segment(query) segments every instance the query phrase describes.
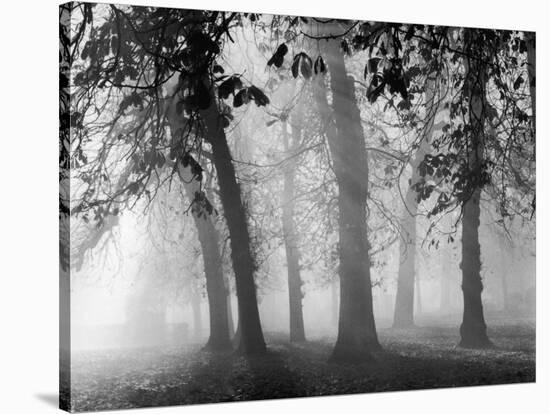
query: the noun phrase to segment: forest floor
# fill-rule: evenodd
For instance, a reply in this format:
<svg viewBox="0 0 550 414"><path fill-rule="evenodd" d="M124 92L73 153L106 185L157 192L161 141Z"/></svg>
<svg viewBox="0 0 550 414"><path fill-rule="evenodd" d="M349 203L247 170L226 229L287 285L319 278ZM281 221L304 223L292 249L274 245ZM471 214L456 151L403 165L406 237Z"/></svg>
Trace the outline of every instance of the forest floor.
<svg viewBox="0 0 550 414"><path fill-rule="evenodd" d="M535 321L490 321L488 332L497 348L489 350L470 350L457 348L458 328L443 325L404 330L381 329L378 336L385 351L377 355L374 362L350 366L327 363L335 338L321 338L297 345L288 343L282 334L266 334L269 352L266 356L247 358L232 353L218 354L202 351L198 345L185 348L145 348L74 352L72 362L72 393L73 409L77 411L89 411L141 407L327 395L527 382L535 381Z"/></svg>

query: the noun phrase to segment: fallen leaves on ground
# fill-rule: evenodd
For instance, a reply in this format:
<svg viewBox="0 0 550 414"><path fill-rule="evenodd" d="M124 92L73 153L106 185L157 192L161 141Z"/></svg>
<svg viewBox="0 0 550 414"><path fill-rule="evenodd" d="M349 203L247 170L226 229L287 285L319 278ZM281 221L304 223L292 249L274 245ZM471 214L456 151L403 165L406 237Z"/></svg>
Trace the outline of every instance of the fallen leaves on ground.
<svg viewBox="0 0 550 414"><path fill-rule="evenodd" d="M266 335L269 350L266 356L248 358L231 353L213 353L202 350L199 345L182 348L164 348L130 349L74 352L72 358L72 390L73 410L88 411L126 408L313 396L480 385L531 382L535 380L535 330L533 322L501 323L488 329L489 333L497 348L488 350L470 350L456 347L458 340L456 327L443 326L418 328L406 330L381 330L379 335L384 351L376 355L373 362L353 365L336 365L327 362L335 338L319 338L303 344L290 344L282 334Z"/></svg>

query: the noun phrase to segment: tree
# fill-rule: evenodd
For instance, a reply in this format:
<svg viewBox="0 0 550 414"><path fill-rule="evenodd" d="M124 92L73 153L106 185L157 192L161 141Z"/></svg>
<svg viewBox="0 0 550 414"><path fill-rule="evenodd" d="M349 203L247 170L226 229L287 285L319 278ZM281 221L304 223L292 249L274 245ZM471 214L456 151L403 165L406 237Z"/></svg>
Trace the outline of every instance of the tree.
<svg viewBox="0 0 550 414"><path fill-rule="evenodd" d="M418 277L416 276L415 265L417 234L417 220L419 200L415 187L424 178L419 170L419 166L430 150L430 140L434 132L434 120L439 108L440 97L437 92L439 87L435 73L430 73L427 77L425 85L425 95L426 119L425 136L421 137L420 142L415 144L418 147L410 164L412 171L404 202L404 209L401 224L405 235L401 238L399 271L395 304L393 327L398 328L409 328L414 326L414 313L415 279L418 284Z"/></svg>
<svg viewBox="0 0 550 414"><path fill-rule="evenodd" d="M369 359L372 352L380 349L374 321L370 273L370 266L366 219L366 208L368 173L365 140L359 111L355 98L354 80L347 74L342 50L338 41L328 39L326 49L327 64L330 77L330 89L333 104L329 107L324 81L320 78L317 85L316 98L321 118L334 124L327 127L327 138L338 187L338 199L340 306L337 339L330 359L334 361L353 361Z"/></svg>
<svg viewBox="0 0 550 414"><path fill-rule="evenodd" d="M284 177L282 201L282 209L283 233L287 262L289 301L290 342L300 342L305 341L305 336L302 305L302 282L300 274L300 259L298 245L298 237L294 220L294 211L296 158L292 157L283 167L284 171ZM301 128L299 124L299 115L291 120L291 125L292 132L290 138L288 131L288 123L282 123L283 138L283 142L285 153L292 154L300 141L301 133Z"/></svg>
<svg viewBox="0 0 550 414"><path fill-rule="evenodd" d="M97 181L91 184L79 211L85 211L111 205L123 195L136 198L153 197L155 192L147 188L151 178L168 158L181 161L193 152L201 155L204 143L210 146L220 188L220 198L230 235L232 261L235 275L242 334L239 349L248 354L266 350L258 313L254 280L254 261L252 257L246 217L224 129L231 118L230 107L222 101L232 95L234 107L253 101L258 105L266 105L269 101L260 89L252 85L245 87L238 76L220 76L221 67L217 62L224 39L231 39L230 29L242 23L243 16L239 14L168 9L155 9L131 6L96 6L105 18L101 25L89 28L88 39L81 49L83 68L76 73L75 82L82 100L78 112L83 121L89 120L91 110L99 111L102 119L107 119L108 128L120 122L128 122L128 108L135 107L146 109L141 122L135 123L131 134L116 137L137 161L138 168L121 191L104 200L98 200ZM185 112L186 126L171 137L166 134L167 125L164 107L165 97L163 86L172 78L178 79L174 93L177 114ZM102 107L101 102L107 94L120 97L118 110ZM105 165L102 159L95 167L94 176L104 176ZM105 141L101 151L107 154L114 146L112 141ZM90 130L81 127L80 141L86 140ZM162 148L169 148L169 154L162 153Z"/></svg>
<svg viewBox="0 0 550 414"><path fill-rule="evenodd" d="M442 134L432 141L434 152L426 154L419 166L427 176L437 179L421 180L414 185L419 201L430 199L432 195L438 194L437 200L427 217L432 217L456 207L461 207L462 237L462 262L464 306L464 315L461 327L461 346L480 347L490 346L486 331L481 298L482 284L480 272L481 264L478 228L479 224L481 195L483 190L495 197L503 221L512 215L512 209L522 215L527 213L529 209L508 192L504 183L513 183L514 190L532 197L532 212L535 207L531 184L533 178L530 158L523 147L530 134L525 102L520 92L524 81L521 64L528 49L521 33L474 29L457 30L453 28L411 25L395 25L389 27L394 36L379 49L377 59L389 60L394 63L382 73L372 77L367 94L373 102L385 93L386 86L390 93L400 93L405 104L396 106L401 111L408 109L412 87L401 64L408 60L409 72L415 65L415 60L411 59L411 49L404 46L404 41L418 41L414 52L428 62L440 60L449 71L449 85L460 99L453 99L444 106L449 110L448 123L442 129ZM520 158L524 165L515 164Z"/></svg>
<svg viewBox="0 0 550 414"><path fill-rule="evenodd" d="M178 174L186 193L187 197L191 204L191 211L197 232L202 254L208 299L210 328L210 336L206 345L206 349L217 350L227 350L232 348L230 338L227 296L223 272L222 258L220 251L220 240L219 233L213 221L213 208L202 188L197 173L204 170L193 157L189 156L178 163ZM167 116L171 133L175 134L178 129L185 127L185 122L182 122L175 109L175 104L167 105ZM182 164L185 160L187 165Z"/></svg>

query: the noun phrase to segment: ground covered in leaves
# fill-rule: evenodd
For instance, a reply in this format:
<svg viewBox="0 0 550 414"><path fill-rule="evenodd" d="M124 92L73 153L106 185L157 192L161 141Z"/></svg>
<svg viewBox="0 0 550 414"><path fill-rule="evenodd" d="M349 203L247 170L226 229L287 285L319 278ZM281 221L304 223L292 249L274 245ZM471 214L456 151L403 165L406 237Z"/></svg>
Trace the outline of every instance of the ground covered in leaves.
<svg viewBox="0 0 550 414"><path fill-rule="evenodd" d="M434 326L405 330L380 329L379 336L384 352L377 355L375 361L351 366L331 364L327 362L335 338L321 338L298 345L288 344L284 335L266 335L269 351L266 356L247 358L230 353L218 354L202 351L198 345L185 348L157 348L91 351L74 352L72 363L72 391L73 411L87 411L155 406L327 395L525 382L535 381L535 324L527 320L490 323L489 334L497 348L489 350L469 350L457 348L458 339L457 326Z"/></svg>

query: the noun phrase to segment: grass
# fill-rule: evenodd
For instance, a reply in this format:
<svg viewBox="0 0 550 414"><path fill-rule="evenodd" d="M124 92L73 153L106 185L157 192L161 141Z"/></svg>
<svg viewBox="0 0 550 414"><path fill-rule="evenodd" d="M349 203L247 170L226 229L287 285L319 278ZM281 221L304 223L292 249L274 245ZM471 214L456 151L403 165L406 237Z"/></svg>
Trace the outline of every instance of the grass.
<svg viewBox="0 0 550 414"><path fill-rule="evenodd" d="M266 356L247 358L231 353L218 354L202 351L198 345L187 348L156 348L77 352L72 355L72 388L73 410L86 411L172 405L343 394L529 382L535 381L535 322L517 321L495 321L490 324L489 335L498 348L487 350L470 350L457 348L458 339L457 328L443 325L403 330L381 329L378 336L385 351L377 355L374 362L350 366L329 364L327 360L333 345L334 338L321 338L297 345L289 344L283 334L266 335L269 350Z"/></svg>

